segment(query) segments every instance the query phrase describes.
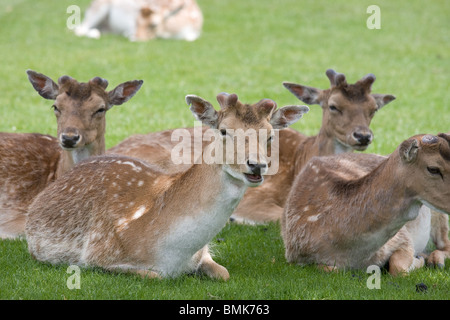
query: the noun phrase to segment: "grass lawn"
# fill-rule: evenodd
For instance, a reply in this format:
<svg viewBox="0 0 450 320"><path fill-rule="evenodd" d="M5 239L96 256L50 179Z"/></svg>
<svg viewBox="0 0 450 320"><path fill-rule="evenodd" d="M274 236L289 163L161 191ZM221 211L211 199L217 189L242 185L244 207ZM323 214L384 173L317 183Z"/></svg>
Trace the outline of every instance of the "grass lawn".
<svg viewBox="0 0 450 320"><path fill-rule="evenodd" d="M195 94L213 102L218 92L237 93L242 101L252 103L264 98L272 98L280 106L301 103L281 85L284 80L327 89L330 85L324 71L330 67L346 75L349 82L354 82L368 73L373 73L378 77L373 86L373 92L394 94L397 99L378 112L371 125L376 139L366 152L389 154L404 140L417 133L450 132L449 80L450 68L450 2L434 0L428 2L407 0L385 1L349 0L345 1L283 0L198 0L205 16L204 31L200 39L194 42L158 40L144 43L132 43L120 36L106 35L97 40L76 37L66 26L67 7L75 1L29 0L0 0L0 19L2 26L0 33L0 131L56 134L56 122L51 108L52 103L41 98L28 82L25 71L30 68L54 78L66 74L84 82L98 75L107 79L111 89L123 81L143 78L144 86L131 101L108 112L106 141L108 149L132 134L193 125L193 118L184 101L185 94ZM450 299L450 260L442 270L424 268L400 279L382 272L380 289L368 289L366 283L370 275L362 271L344 271L328 274L312 268L286 264L278 223L255 227L229 224L213 240L216 261L227 268L231 277L228 282L214 281L198 275L188 275L173 279L151 281L128 275L107 273L97 269L81 269L80 290L69 290L66 284L71 274L66 272L67 266L56 267L36 262L29 257L25 240L0 240L0 299L434 299ZM311 111L292 127L307 134L317 134L321 123L321 111L319 106L311 106ZM367 7L375 3L381 8L381 30L371 30L366 27ZM424 293L415 291L418 283L425 283L429 289ZM76 1L84 13L91 0Z"/></svg>

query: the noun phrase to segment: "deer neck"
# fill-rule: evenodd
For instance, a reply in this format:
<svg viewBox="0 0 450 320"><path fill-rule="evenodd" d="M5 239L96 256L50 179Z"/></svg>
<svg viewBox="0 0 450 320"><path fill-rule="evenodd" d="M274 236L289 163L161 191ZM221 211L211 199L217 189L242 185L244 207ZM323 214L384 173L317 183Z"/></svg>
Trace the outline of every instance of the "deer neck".
<svg viewBox="0 0 450 320"><path fill-rule="evenodd" d="M62 149L60 159L57 168L56 174L56 178L58 178L78 163L92 156L101 155L105 153L105 143L104 138L102 138L82 147L71 150Z"/></svg>
<svg viewBox="0 0 450 320"><path fill-rule="evenodd" d="M325 156L329 155L345 153L352 152L353 150L352 148L343 144L333 136L328 134L325 129L321 129L315 140L314 146L316 147L317 156Z"/></svg>
<svg viewBox="0 0 450 320"><path fill-rule="evenodd" d="M213 164L195 164L188 170L177 178L170 188L165 193L161 202L165 202L164 213L157 215L162 219L157 228L169 230L164 238L159 240L155 265L155 269L166 275L179 273L183 271L193 255L211 241L214 236L224 227L243 196L247 187L243 182L231 176L221 165ZM177 219L170 219L172 212L176 212ZM180 252L180 243L184 248ZM163 201L168 198L172 201Z"/></svg>
<svg viewBox="0 0 450 320"><path fill-rule="evenodd" d="M295 157L295 175L299 173L310 159L315 156L326 156L343 153L351 152L353 149L342 144L335 138L327 134L325 130L321 129L318 135L308 137L297 149Z"/></svg>
<svg viewBox="0 0 450 320"><path fill-rule="evenodd" d="M406 222L415 219L418 215L421 204L413 193L408 188L403 181L405 180L398 168L398 164L400 160L398 154L394 153L370 173L344 187L355 195L355 199L352 202L353 207L351 221L351 225L357 226L352 232L359 240L361 244L364 243L373 248L380 247L400 230Z"/></svg>
<svg viewBox="0 0 450 320"><path fill-rule="evenodd" d="M229 216L233 212L235 207L241 199L247 187L244 182L232 176L226 169L226 164L207 163L203 160L200 164L195 164L183 174L180 177L174 184L172 189L179 194L181 188L183 191L185 199L193 199L194 203L198 200L201 205L198 210L207 211L218 205L214 202L223 202L217 206L230 211ZM214 144L210 144L205 149L204 153L214 149ZM196 186L195 188L186 188L187 185ZM203 204L208 205L203 208Z"/></svg>

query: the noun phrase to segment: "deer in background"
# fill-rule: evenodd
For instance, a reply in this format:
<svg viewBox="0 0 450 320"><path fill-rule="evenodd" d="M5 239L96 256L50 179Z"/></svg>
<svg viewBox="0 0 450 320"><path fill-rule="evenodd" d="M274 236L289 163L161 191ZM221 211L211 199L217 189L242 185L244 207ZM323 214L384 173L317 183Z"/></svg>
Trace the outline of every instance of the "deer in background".
<svg viewBox="0 0 450 320"><path fill-rule="evenodd" d="M142 80L129 81L121 84L111 91L105 91L108 81L97 76L86 83L80 83L68 76L60 77L57 84L50 78L34 71L27 70L28 77L35 90L45 99L54 100L53 108L57 121L57 138L46 135L31 133L0 133L0 238L14 238L23 234L25 229L25 219L28 207L36 196L46 187L79 162L93 155L100 155L105 153L105 114L113 105L120 105L127 101L138 91L142 84Z"/></svg>
<svg viewBox="0 0 450 320"><path fill-rule="evenodd" d="M75 34L79 36L87 36L93 38L99 38L102 32L108 31L114 33L122 35L133 41L144 41L156 38L173 39L192 41L196 40L200 36L203 23L203 16L201 10L195 0L94 0L86 12L85 17L81 25L75 29Z"/></svg>
<svg viewBox="0 0 450 320"><path fill-rule="evenodd" d="M438 136L426 135L414 136L405 141L388 157L366 154L346 154L323 157L314 157L297 176L288 197L281 223L282 233L286 251L285 255L288 262L300 264L314 264L324 265L330 269L339 268L365 268L370 265L382 266L389 261L389 272L394 275L401 274L423 266L424 259L414 257L414 242L405 225L408 221L416 219L423 204L429 206L442 213L450 214L450 185L448 177L450 173L450 135L440 134Z"/></svg>
<svg viewBox="0 0 450 320"><path fill-rule="evenodd" d="M274 175L268 176L263 186L259 188L248 190L232 216L236 220L248 223L262 223L279 220L282 215L286 199L295 177L313 156L323 156L348 152L365 150L373 139L373 134L369 127L372 119L377 111L396 98L392 95L376 94L371 94L371 88L376 76L369 74L354 84L348 84L345 75L328 68L326 73L331 85L330 89L323 90L307 86L285 82L284 86L299 99L307 104L317 104L321 106L323 114L321 127L318 135L308 137L292 129L280 131L279 164L278 172Z"/></svg>
<svg viewBox="0 0 450 320"><path fill-rule="evenodd" d="M146 277L173 277L185 272L200 271L211 277L226 280L230 277L228 271L212 259L207 245L226 223L248 186L253 187L260 185L267 170L266 151L273 129L282 129L295 122L309 109L305 106L288 106L277 110L275 101L264 99L250 106L240 102L235 94L222 93L217 96L221 109L217 112L211 103L197 96L191 95L186 96L186 101L195 117L213 129L214 140L203 150L203 155L213 155L224 161L194 163L187 171L177 174L166 174L148 162L125 156L102 156L85 160L39 194L30 207L26 227L26 235L30 252L35 259L55 264L62 263L96 266L109 270L136 273ZM261 130L269 133L266 138L246 139L244 143L245 158L242 164L237 162L236 132L240 130L257 132ZM251 140L257 141L256 154L249 152ZM225 146L230 143L235 147L231 151Z"/></svg>

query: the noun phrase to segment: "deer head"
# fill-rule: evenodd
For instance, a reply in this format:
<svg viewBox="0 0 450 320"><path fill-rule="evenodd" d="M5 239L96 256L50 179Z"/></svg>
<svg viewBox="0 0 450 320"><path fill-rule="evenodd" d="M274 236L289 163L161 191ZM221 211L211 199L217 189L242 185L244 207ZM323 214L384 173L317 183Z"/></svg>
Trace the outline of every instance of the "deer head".
<svg viewBox="0 0 450 320"><path fill-rule="evenodd" d="M273 129L283 129L299 120L303 114L310 110L305 106L287 106L276 110L277 106L275 102L269 99L264 99L252 105L244 104L238 100L238 96L234 94L221 93L217 97L221 110L216 111L211 103L195 95L186 95L186 101L195 117L200 121L214 129L215 143L216 143L215 156L220 157L225 171L231 176L249 186L256 186L261 184L263 180L262 176L267 172L268 165L266 160L267 152L267 146L273 138ZM240 161L236 161L243 153L245 158Z"/></svg>
<svg viewBox="0 0 450 320"><path fill-rule="evenodd" d="M105 113L114 105L121 105L130 99L140 88L143 82L142 80L129 81L121 84L111 91L105 91L108 85L108 81L97 76L86 83L80 83L76 80L68 76L61 76L58 80L58 85L50 78L40 73L30 70L27 71L29 80L37 92L45 99L54 100L53 108L57 121L57 132L60 145L64 150L69 151L83 149L96 149L95 155L104 153Z"/></svg>
<svg viewBox="0 0 450 320"><path fill-rule="evenodd" d="M373 74L368 74L354 84L348 84L345 75L330 69L325 72L329 79L331 88L324 90L288 82L284 82L283 85L300 100L308 104L318 104L322 107L323 113L323 117L321 131L329 137L334 137L335 141L345 149L354 149L363 152L373 140L373 134L369 127L372 119L376 111L395 99L394 95L371 94L371 87L376 78Z"/></svg>
<svg viewBox="0 0 450 320"><path fill-rule="evenodd" d="M433 209L442 213L450 214L450 135L441 133L436 136L430 135L421 135L415 136L403 142L398 149L402 163L402 169L407 182L407 188L411 190L418 195L420 201Z"/></svg>

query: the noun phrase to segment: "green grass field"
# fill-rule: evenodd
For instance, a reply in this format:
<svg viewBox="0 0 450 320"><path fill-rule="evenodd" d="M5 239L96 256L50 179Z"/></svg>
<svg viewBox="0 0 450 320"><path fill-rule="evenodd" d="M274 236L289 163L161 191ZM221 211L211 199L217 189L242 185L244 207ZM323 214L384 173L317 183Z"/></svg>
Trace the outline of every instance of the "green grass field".
<svg viewBox="0 0 450 320"><path fill-rule="evenodd" d="M121 82L134 79L144 79L144 86L131 101L107 112L107 147L111 147L132 134L193 125L193 118L184 101L185 94L195 94L213 102L218 92L237 93L241 101L252 103L264 98L271 98L280 105L302 104L280 84L285 80L325 89L330 86L324 70L331 68L346 75L349 82L354 82L368 73L373 73L378 77L373 86L373 92L394 94L397 99L378 112L371 125L376 139L366 152L385 154L392 152L403 140L417 133L450 132L449 80L450 68L450 2L445 0L419 1L362 1L228 0L198 0L205 17L204 30L200 39L194 42L158 40L144 43L133 43L119 36L107 35L98 40L77 37L66 27L67 9L74 1L0 0L0 131L56 134L56 122L51 108L52 103L41 98L28 82L25 70L32 69L56 79L65 73L83 82L99 75L109 81L111 89ZM228 282L216 281L197 275L188 275L173 279L148 281L135 276L107 273L97 269L82 269L80 289L69 290L66 284L70 276L65 265L56 267L36 262L29 257L25 240L0 240L0 299L377 299L450 299L450 260L442 270L423 268L401 278L394 278L383 272L380 289L368 289L366 283L370 275L362 271L344 271L328 274L311 267L299 267L285 262L279 224L254 227L230 224L213 240L216 261L227 268L231 277ZM319 131L321 121L321 107L311 105L311 111L292 127L311 136ZM371 30L366 27L367 7L375 3L381 8L381 30ZM415 292L419 282L428 285L426 293ZM91 0L76 1L84 13Z"/></svg>

